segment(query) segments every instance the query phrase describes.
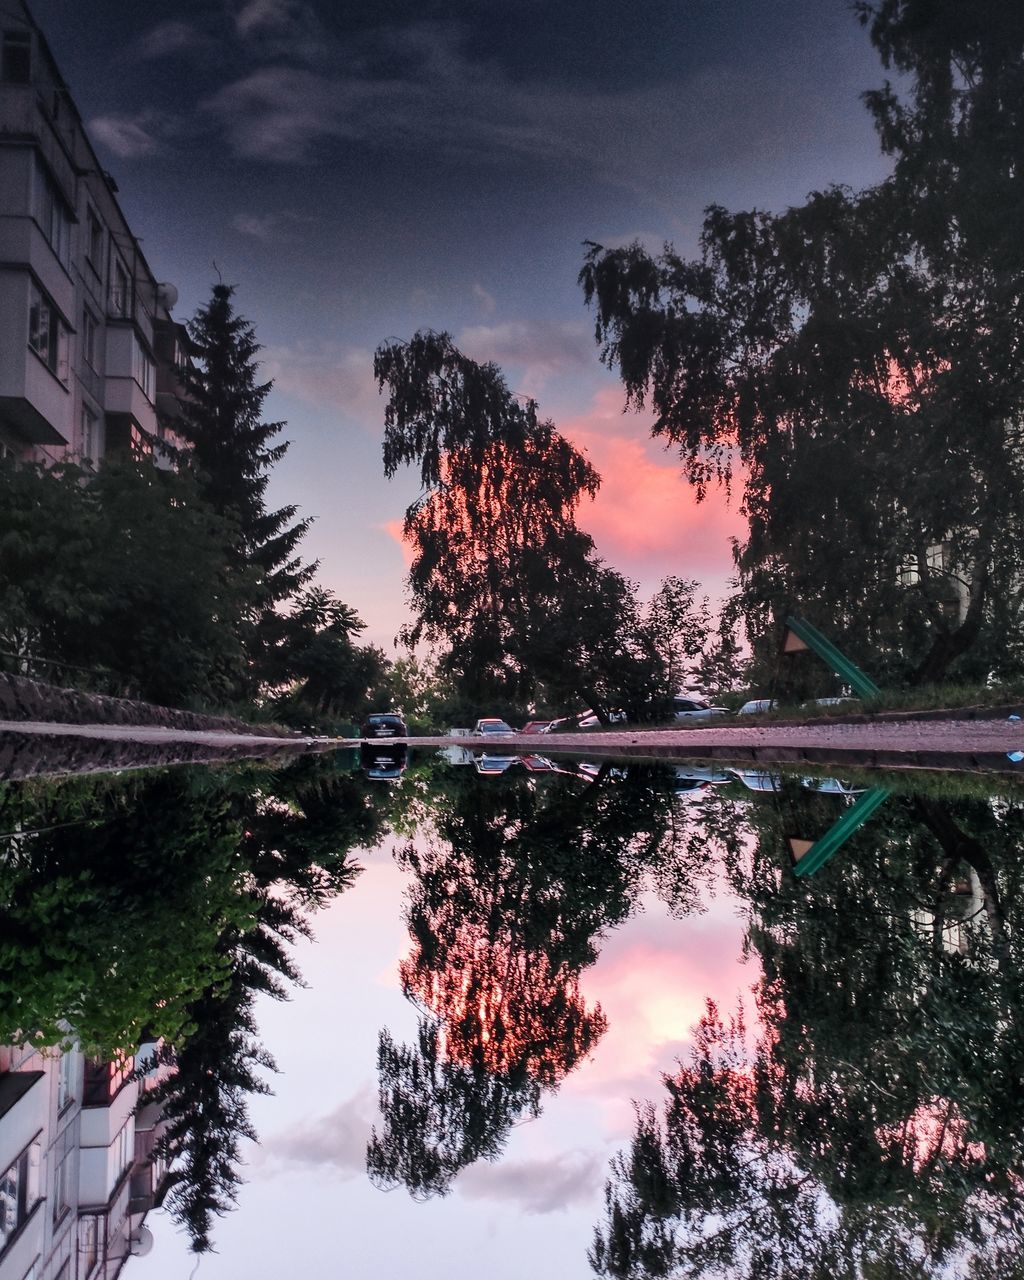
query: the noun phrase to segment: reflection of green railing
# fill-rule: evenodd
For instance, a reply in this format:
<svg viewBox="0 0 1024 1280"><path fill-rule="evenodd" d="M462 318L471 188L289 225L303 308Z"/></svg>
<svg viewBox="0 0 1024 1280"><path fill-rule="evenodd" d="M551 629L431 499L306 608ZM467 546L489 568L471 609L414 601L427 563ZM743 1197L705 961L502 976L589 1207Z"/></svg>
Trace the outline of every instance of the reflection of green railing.
<svg viewBox="0 0 1024 1280"><path fill-rule="evenodd" d="M789 616L786 620L786 628L800 643L792 644L787 636L784 651L793 652L804 647L813 651L862 698L872 698L881 692L871 679L820 632L805 620Z"/></svg>
<svg viewBox="0 0 1024 1280"><path fill-rule="evenodd" d="M833 825L824 835L808 847L802 841L790 842L795 860L794 875L805 876L813 874L874 814L890 793L886 788L875 787L868 790Z"/></svg>

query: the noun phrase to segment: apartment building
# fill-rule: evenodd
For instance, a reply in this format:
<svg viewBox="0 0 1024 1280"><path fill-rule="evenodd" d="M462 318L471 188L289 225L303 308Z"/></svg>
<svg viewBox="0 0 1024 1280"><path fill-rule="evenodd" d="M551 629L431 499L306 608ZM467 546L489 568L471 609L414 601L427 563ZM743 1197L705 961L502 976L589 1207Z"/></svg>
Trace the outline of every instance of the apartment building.
<svg viewBox="0 0 1024 1280"><path fill-rule="evenodd" d="M170 465L178 440L173 429L189 347L187 332L170 314L178 296L172 285L157 281L119 207L116 182L101 166L44 37L22 0L6 0L0 19L0 456L41 459L71 456L95 465L108 453L124 450L153 455L158 465Z"/></svg>
<svg viewBox="0 0 1024 1280"><path fill-rule="evenodd" d="M145 1070L147 1059L155 1064L155 1046L149 1045L138 1056L116 1063L93 1062L76 1049L44 1053L28 1048L0 1047L0 1280L114 1280L130 1257L148 1252L153 1240L144 1224L147 1211L159 1201L167 1167L151 1158L162 1129L160 1108L146 1101L165 1069Z"/></svg>

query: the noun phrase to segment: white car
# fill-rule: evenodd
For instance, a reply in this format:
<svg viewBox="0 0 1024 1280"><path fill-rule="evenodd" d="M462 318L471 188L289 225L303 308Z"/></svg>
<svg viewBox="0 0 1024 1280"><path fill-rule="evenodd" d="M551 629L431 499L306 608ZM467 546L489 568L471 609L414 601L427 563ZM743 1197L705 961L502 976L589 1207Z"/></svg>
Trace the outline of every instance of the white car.
<svg viewBox="0 0 1024 1280"><path fill-rule="evenodd" d="M577 723L578 728L592 728L600 725L600 720L598 716L591 711L588 710ZM614 710L609 712L609 720L611 724L626 723L627 719L626 713L620 710Z"/></svg>
<svg viewBox="0 0 1024 1280"><path fill-rule="evenodd" d="M674 719L678 721L707 720L717 716L729 714L726 707L713 706L697 699L678 696L673 699L674 711Z"/></svg>
<svg viewBox="0 0 1024 1280"><path fill-rule="evenodd" d="M773 699L756 699L744 703L738 710L736 714L741 715L763 714L775 710L779 705L777 700Z"/></svg>
<svg viewBox="0 0 1024 1280"><path fill-rule="evenodd" d="M483 718L477 720L471 736L491 739L513 737L516 731L506 722L498 718Z"/></svg>

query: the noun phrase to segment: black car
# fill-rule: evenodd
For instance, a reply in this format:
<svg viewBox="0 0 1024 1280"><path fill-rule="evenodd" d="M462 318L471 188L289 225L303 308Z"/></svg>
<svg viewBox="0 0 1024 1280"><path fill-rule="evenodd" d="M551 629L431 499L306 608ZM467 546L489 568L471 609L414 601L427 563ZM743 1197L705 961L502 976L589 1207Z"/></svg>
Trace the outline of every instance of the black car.
<svg viewBox="0 0 1024 1280"><path fill-rule="evenodd" d="M399 714L395 713L375 713L367 716L361 727L360 737L377 739L386 738L399 738L407 736L407 726Z"/></svg>

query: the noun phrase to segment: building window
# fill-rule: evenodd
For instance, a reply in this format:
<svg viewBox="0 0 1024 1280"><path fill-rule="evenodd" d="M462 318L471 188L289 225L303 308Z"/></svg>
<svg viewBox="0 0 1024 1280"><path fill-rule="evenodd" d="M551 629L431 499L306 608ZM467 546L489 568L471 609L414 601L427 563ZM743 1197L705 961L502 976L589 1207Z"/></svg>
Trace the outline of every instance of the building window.
<svg viewBox="0 0 1024 1280"><path fill-rule="evenodd" d="M111 288L111 305L113 313L120 317L128 317L130 308L130 285L128 273L120 261L114 261Z"/></svg>
<svg viewBox="0 0 1024 1280"><path fill-rule="evenodd" d="M31 80L31 35L29 31L19 30L4 30L2 38L2 57L0 57L0 79L9 83L29 84Z"/></svg>
<svg viewBox="0 0 1024 1280"><path fill-rule="evenodd" d="M79 1276L84 1280L91 1276L99 1261L99 1246L100 1242L99 1223L99 1218L95 1216L88 1216L81 1219L79 1235L79 1254L81 1261Z"/></svg>
<svg viewBox="0 0 1024 1280"><path fill-rule="evenodd" d="M61 1054L58 1072L58 1112L63 1111L74 1099L74 1071L76 1059L73 1051L66 1051Z"/></svg>
<svg viewBox="0 0 1024 1280"><path fill-rule="evenodd" d="M34 1142L27 1147L7 1170L0 1174L0 1254L16 1232L28 1217L38 1198L39 1142Z"/></svg>
<svg viewBox="0 0 1024 1280"><path fill-rule="evenodd" d="M96 319L86 307L83 311L82 334L82 354L85 361L92 369L96 369L96 346L97 324Z"/></svg>
<svg viewBox="0 0 1024 1280"><path fill-rule="evenodd" d="M69 332L52 301L32 282L30 287L29 330L28 344L60 380L66 384L68 380L68 352Z"/></svg>
<svg viewBox="0 0 1024 1280"><path fill-rule="evenodd" d="M149 400L152 400L153 363L136 339L133 343L133 377Z"/></svg>
<svg viewBox="0 0 1024 1280"><path fill-rule="evenodd" d="M60 261L65 267L69 264L72 215L70 209L55 182L37 155L35 170L33 214L44 235Z"/></svg>
<svg viewBox="0 0 1024 1280"><path fill-rule="evenodd" d="M54 1178L53 1191L53 1225L57 1225L71 1208L73 1159L74 1154L73 1150L68 1150L59 1161Z"/></svg>
<svg viewBox="0 0 1024 1280"><path fill-rule="evenodd" d="M132 1121L127 1121L119 1132L115 1140L114 1148L115 1162L115 1178L119 1178L129 1167L133 1161L134 1151L134 1126Z"/></svg>
<svg viewBox="0 0 1024 1280"><path fill-rule="evenodd" d="M103 269L104 233L103 226L95 212L91 207L87 207L86 216L86 258L96 275L102 277Z"/></svg>
<svg viewBox="0 0 1024 1280"><path fill-rule="evenodd" d="M97 429L98 421L97 415L84 403L81 408L81 453L84 460L95 463L99 458L98 435Z"/></svg>

